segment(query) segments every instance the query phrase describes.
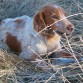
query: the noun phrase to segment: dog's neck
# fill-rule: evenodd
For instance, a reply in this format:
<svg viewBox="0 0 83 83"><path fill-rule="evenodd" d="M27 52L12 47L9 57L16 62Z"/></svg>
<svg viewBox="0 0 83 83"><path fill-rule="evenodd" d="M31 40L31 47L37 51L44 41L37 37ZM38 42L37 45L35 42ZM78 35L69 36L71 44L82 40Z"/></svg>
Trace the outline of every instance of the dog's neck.
<svg viewBox="0 0 83 83"><path fill-rule="evenodd" d="M60 37L57 33L54 35L47 35L43 36L45 40L45 42L46 44L49 49L49 51L52 51L54 48L56 50L61 49L60 41L61 39L61 35Z"/></svg>
<svg viewBox="0 0 83 83"><path fill-rule="evenodd" d="M61 48L60 42L61 38L58 34L55 34L53 37L47 38L47 44L49 48L49 51L53 50L60 50ZM51 49L52 50L50 50L50 49Z"/></svg>
<svg viewBox="0 0 83 83"><path fill-rule="evenodd" d="M56 42L60 42L61 37L57 34L54 34L56 35L46 37L47 40L50 41ZM52 43L51 42L51 44L52 44Z"/></svg>

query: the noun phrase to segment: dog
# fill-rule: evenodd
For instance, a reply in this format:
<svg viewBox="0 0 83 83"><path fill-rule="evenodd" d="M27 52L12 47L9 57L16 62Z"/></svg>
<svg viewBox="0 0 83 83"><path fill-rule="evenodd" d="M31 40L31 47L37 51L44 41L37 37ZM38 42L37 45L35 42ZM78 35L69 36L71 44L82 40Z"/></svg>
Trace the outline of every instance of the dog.
<svg viewBox="0 0 83 83"><path fill-rule="evenodd" d="M25 15L20 17L12 18L8 18L2 21L1 20L0 27L0 42L1 42L6 45L4 46L8 49L9 49L15 53L21 58L25 60L28 60L33 61L38 59L42 59L42 57L46 55L47 54L48 54L53 51L57 54L51 56L57 58L58 57L70 58L73 58L72 54L70 54L65 52L61 49L61 45L60 43L62 35L65 33L67 36L71 34L75 28L73 24L71 22L70 23L66 17L66 13L64 9L61 7L57 5L48 5L44 7L35 14L33 18L28 17L30 16ZM52 55L48 55L50 56Z"/></svg>

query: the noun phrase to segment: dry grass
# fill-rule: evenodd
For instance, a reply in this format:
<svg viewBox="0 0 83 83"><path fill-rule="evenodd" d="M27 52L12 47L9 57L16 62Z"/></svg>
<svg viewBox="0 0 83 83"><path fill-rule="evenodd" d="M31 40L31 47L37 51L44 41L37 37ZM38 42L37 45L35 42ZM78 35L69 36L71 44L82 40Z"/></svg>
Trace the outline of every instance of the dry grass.
<svg viewBox="0 0 83 83"><path fill-rule="evenodd" d="M15 17L24 15L33 16L35 13L37 11L43 6L47 4L53 3L55 1L51 0L0 0L0 18L1 20L9 17Z"/></svg>
<svg viewBox="0 0 83 83"><path fill-rule="evenodd" d="M83 64L82 60L81 62L76 61L75 63L69 63L62 65L54 65L49 62L45 64L48 64L46 65L41 65L39 68L39 62L42 62L40 61L38 61L38 64L33 63L21 60L17 56L12 53L11 53L6 50L2 50L1 48L0 53L0 83L82 83L83 81L83 71L82 73L83 68ZM55 0L57 4L58 4L64 8L69 14L69 15L68 19L74 24L76 28L74 32L71 37L70 37L66 39L62 39L62 47L65 51L65 49L71 52L80 55L78 56L83 56L83 6L83 0ZM53 0L0 0L0 18L1 20L8 17L14 17L23 15L27 14L25 15L33 16L35 12L41 8L44 5L51 3L56 3L54 2L50 2ZM78 14L81 13L82 13L82 14ZM74 15L77 14L79 15ZM45 60L41 60L43 61Z"/></svg>

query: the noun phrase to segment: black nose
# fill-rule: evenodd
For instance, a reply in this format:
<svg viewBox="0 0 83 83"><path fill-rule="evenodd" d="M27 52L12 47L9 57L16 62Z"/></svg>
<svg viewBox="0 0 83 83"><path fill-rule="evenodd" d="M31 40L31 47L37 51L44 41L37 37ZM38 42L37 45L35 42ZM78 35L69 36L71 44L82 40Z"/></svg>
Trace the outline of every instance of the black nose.
<svg viewBox="0 0 83 83"><path fill-rule="evenodd" d="M67 30L72 31L74 30L74 25L70 24L67 26Z"/></svg>

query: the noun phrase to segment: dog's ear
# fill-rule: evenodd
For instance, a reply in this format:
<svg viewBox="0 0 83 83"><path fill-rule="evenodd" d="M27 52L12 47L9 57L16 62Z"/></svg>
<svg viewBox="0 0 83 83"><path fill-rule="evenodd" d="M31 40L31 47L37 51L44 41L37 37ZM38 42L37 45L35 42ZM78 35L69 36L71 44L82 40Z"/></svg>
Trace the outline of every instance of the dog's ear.
<svg viewBox="0 0 83 83"><path fill-rule="evenodd" d="M37 32L41 31L42 30L46 27L45 18L44 13L42 12L38 12L34 17L34 21L33 24L34 22L34 27Z"/></svg>

